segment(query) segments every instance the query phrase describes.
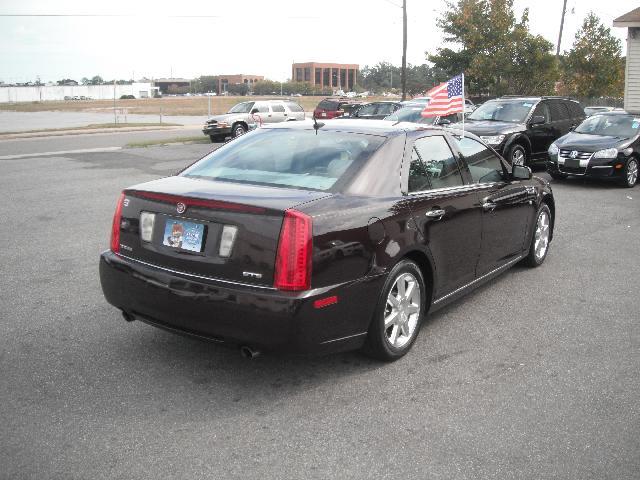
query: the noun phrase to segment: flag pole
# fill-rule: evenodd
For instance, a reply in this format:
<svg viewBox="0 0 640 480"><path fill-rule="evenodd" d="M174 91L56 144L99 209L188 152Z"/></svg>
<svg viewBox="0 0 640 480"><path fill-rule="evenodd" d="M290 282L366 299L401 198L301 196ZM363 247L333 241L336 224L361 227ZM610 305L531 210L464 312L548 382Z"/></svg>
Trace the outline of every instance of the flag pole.
<svg viewBox="0 0 640 480"><path fill-rule="evenodd" d="M465 122L465 111L466 107L465 102L464 78L464 73L461 74L462 78L462 108L463 106L462 112L463 116L462 123L462 138L464 138Z"/></svg>

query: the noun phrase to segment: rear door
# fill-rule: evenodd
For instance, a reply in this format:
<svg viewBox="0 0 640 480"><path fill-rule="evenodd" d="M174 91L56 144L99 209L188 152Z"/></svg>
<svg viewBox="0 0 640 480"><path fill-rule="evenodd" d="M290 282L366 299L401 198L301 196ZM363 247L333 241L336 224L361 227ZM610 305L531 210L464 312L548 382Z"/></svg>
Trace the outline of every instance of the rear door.
<svg viewBox="0 0 640 480"><path fill-rule="evenodd" d="M283 104L281 103L270 103L271 111L270 123L275 123L282 122L287 120L287 113Z"/></svg>
<svg viewBox="0 0 640 480"><path fill-rule="evenodd" d="M506 176L501 159L493 152L479 141L468 137L461 138L456 137L457 146L461 156L468 166L470 177L476 188L477 200L482 209L482 240L476 275L480 276L518 257L523 250L527 230L531 224L534 212L535 191L529 186L523 185L521 181L512 181Z"/></svg>
<svg viewBox="0 0 640 480"><path fill-rule="evenodd" d="M431 253L435 263L437 281L435 287L434 298L444 295L474 280L481 242L481 213L477 205L476 193L472 187L465 182L462 171L445 136L436 134L424 136L416 139L412 146L407 188L412 215L424 243Z"/></svg>

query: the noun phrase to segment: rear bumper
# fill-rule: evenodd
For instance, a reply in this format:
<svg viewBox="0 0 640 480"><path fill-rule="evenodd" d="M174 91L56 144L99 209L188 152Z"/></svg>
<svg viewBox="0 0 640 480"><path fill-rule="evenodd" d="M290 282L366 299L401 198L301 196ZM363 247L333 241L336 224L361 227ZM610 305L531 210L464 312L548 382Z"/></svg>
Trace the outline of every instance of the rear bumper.
<svg viewBox="0 0 640 480"><path fill-rule="evenodd" d="M273 289L240 284L230 284L163 269L146 264L106 251L100 256L100 276L103 292L108 302L134 318L168 330L234 345L245 345L259 349L305 354L328 353L356 349L362 346L384 276L369 277L339 285L302 292L283 292ZM313 306L314 300L338 295L338 303L318 309Z"/></svg>

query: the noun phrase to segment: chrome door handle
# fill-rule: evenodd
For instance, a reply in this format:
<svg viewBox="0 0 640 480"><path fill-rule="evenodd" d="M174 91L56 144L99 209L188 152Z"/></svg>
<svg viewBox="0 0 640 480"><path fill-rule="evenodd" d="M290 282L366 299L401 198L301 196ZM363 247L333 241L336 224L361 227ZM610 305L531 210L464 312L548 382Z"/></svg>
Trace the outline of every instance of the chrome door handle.
<svg viewBox="0 0 640 480"><path fill-rule="evenodd" d="M497 204L493 202L489 201L487 201L482 204L483 211L494 211L497 206Z"/></svg>
<svg viewBox="0 0 640 480"><path fill-rule="evenodd" d="M435 220L439 220L444 216L445 212L445 210L441 209L434 209L429 211L425 214L426 216Z"/></svg>

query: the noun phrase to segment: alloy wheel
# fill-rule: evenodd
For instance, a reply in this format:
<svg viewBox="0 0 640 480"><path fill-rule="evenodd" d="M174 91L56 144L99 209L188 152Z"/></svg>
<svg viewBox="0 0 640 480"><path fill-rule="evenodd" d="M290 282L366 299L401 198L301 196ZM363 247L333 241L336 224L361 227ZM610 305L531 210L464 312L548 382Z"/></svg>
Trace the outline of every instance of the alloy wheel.
<svg viewBox="0 0 640 480"><path fill-rule="evenodd" d="M519 148L515 148L512 154L512 158L511 159L512 165L515 165L524 166L525 162L525 154L523 150Z"/></svg>
<svg viewBox="0 0 640 480"><path fill-rule="evenodd" d="M630 160L627 166L627 182L629 186L633 186L636 182L638 177L638 164L636 160Z"/></svg>
<svg viewBox="0 0 640 480"><path fill-rule="evenodd" d="M548 213L545 211L541 211L538 217L535 234L534 253L537 260L541 260L545 255L548 247L550 230L549 230L550 219Z"/></svg>
<svg viewBox="0 0 640 480"><path fill-rule="evenodd" d="M241 126L237 126L235 129L235 137L238 137L244 134L245 132L244 128Z"/></svg>
<svg viewBox="0 0 640 480"><path fill-rule="evenodd" d="M420 285L415 276L410 273L403 273L396 280L388 295L384 312L384 327L386 340L392 347L400 348L407 344L412 338L415 332L420 315L421 296Z"/></svg>

